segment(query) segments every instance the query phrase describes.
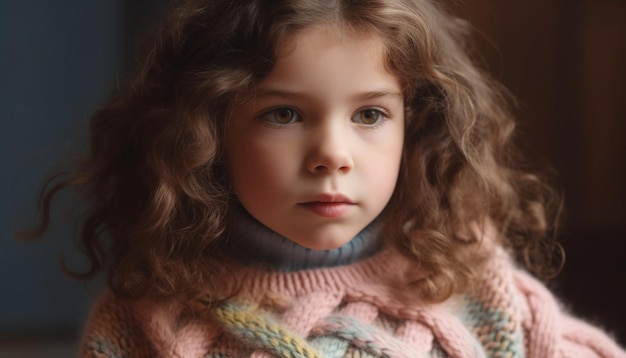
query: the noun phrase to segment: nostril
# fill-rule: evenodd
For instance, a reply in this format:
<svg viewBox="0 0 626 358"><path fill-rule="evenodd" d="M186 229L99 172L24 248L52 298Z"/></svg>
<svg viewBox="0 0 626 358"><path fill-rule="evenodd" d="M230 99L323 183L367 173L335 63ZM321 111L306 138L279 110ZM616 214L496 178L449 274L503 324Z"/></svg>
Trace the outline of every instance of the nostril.
<svg viewBox="0 0 626 358"><path fill-rule="evenodd" d="M342 173L346 173L350 171L353 165L352 161L348 154L344 154L339 152L333 152L331 153L319 153L306 159L306 170L315 174L326 174L338 172Z"/></svg>
<svg viewBox="0 0 626 358"><path fill-rule="evenodd" d="M315 166L314 169L315 172L325 172L327 171L327 167L323 165L317 165L319 166Z"/></svg>

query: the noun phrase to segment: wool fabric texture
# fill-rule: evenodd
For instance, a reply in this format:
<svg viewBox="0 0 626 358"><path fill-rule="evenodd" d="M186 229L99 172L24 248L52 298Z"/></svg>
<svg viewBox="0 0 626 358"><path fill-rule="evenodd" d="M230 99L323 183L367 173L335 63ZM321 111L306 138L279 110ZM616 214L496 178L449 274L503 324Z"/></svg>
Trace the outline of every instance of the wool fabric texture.
<svg viewBox="0 0 626 358"><path fill-rule="evenodd" d="M392 249L386 249L374 256L351 265L285 272L235 265L232 272L242 285L242 292L238 297L211 309L207 316L190 314L189 306L203 302L190 302L180 299L159 300L148 297L135 301L127 300L106 292L95 305L83 337L82 357L307 357L626 357L626 353L603 332L564 313L554 297L543 285L523 271L516 268L503 250L497 250L479 284L471 293L453 296L442 304L421 304L408 296L406 276L416 268L414 264Z"/></svg>

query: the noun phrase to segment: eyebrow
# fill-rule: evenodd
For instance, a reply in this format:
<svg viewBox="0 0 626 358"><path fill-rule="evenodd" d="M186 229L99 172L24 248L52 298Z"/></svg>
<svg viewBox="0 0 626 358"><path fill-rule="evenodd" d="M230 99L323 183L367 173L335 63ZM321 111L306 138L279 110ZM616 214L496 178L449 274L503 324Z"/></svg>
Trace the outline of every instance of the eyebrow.
<svg viewBox="0 0 626 358"><path fill-rule="evenodd" d="M296 99L306 97L306 94L301 92L286 90L270 88L258 88L254 93L254 98L273 97L293 98ZM385 89L381 90L361 92L352 97L356 100L369 99L374 99L378 98L389 97L403 99L404 97L402 93L397 91L391 90L386 90Z"/></svg>

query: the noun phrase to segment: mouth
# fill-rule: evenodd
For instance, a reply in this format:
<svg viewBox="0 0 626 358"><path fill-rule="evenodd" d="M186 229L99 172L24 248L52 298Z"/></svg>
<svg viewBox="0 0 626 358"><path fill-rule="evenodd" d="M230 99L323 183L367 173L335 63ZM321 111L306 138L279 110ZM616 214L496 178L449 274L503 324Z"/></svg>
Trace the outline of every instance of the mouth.
<svg viewBox="0 0 626 358"><path fill-rule="evenodd" d="M341 194L322 194L316 196L309 201L300 203L298 205L306 209L319 216L327 218L340 218L347 214L350 209L356 205L356 203Z"/></svg>

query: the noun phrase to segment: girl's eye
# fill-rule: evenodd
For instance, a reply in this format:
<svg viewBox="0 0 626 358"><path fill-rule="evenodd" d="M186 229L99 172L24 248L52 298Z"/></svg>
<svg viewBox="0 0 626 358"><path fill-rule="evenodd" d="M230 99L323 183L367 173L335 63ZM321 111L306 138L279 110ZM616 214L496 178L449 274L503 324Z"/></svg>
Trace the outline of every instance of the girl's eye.
<svg viewBox="0 0 626 358"><path fill-rule="evenodd" d="M299 120L299 116L295 110L285 107L278 108L265 113L262 117L272 123L282 125L290 124Z"/></svg>
<svg viewBox="0 0 626 358"><path fill-rule="evenodd" d="M360 111L353 116L352 119L354 122L367 125L373 125L377 124L385 118L386 114L380 110L372 108L368 108Z"/></svg>

